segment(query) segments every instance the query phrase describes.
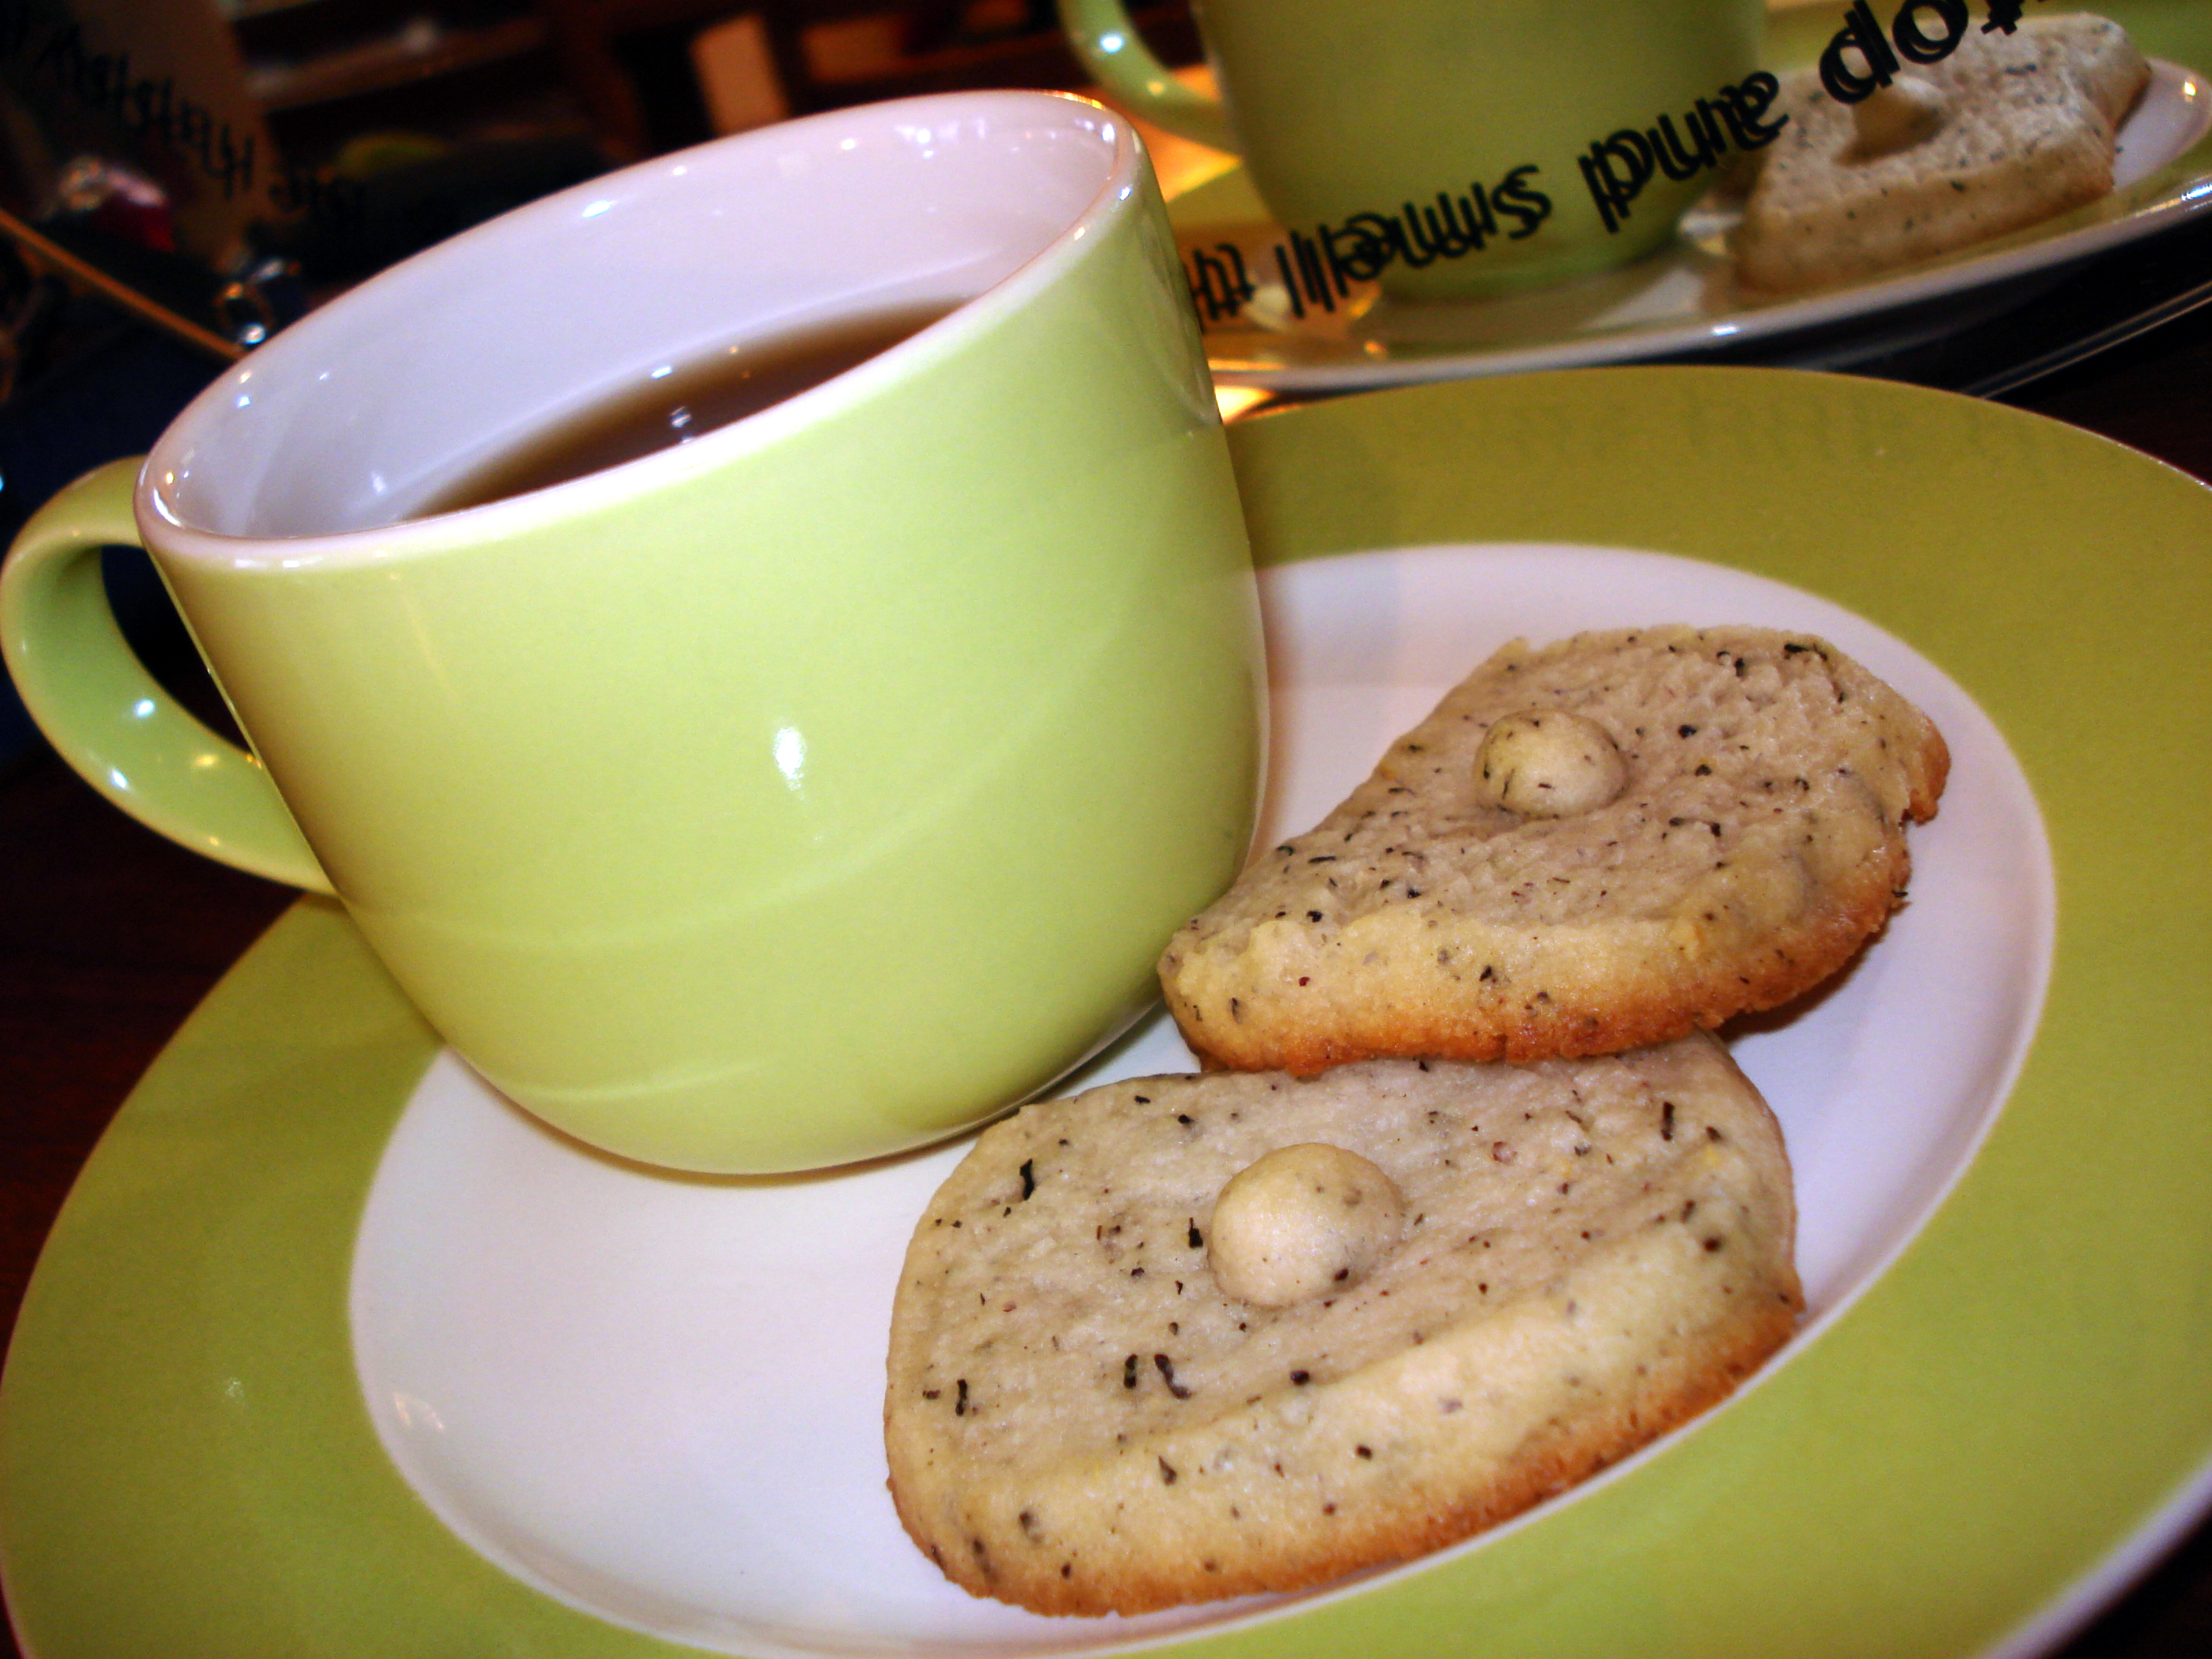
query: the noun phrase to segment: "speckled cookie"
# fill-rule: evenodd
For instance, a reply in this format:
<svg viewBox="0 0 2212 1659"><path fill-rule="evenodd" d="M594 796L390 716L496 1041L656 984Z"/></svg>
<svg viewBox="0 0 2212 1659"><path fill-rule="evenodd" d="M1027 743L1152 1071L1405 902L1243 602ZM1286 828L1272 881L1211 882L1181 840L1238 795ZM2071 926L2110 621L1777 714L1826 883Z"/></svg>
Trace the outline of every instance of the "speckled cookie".
<svg viewBox="0 0 2212 1659"><path fill-rule="evenodd" d="M1800 1310L1789 1168L1776 1121L1718 1045L1703 1036L1622 1056L1528 1066L1374 1061L1304 1080L1269 1073L1140 1079L1028 1108L987 1132L937 1194L910 1243L894 1310L885 1418L892 1493L908 1534L954 1583L1048 1613L1127 1613L1242 1593L1294 1589L1451 1543L1558 1492L1717 1401L1790 1335Z"/></svg>
<svg viewBox="0 0 2212 1659"><path fill-rule="evenodd" d="M2091 15L2029 19L2010 35L1971 27L1952 55L1932 65L1906 64L1898 80L1856 106L1838 103L1810 73L1792 80L1776 106L1789 123L1765 152L1735 242L1740 276L1753 288L1789 292L1829 286L1966 247L2092 202L2112 189L2117 128L2149 78L2147 62L2117 24Z"/></svg>
<svg viewBox="0 0 2212 1659"><path fill-rule="evenodd" d="M1225 896L1173 937L1159 965L1169 1006L1192 1048L1215 1066L1309 1073L1349 1060L1389 1055L1522 1060L1613 1052L1679 1036L1795 998L1843 966L1901 899L1910 870L1905 823L1933 815L1948 755L1932 723L1873 675L1821 639L1761 629L1665 627L1585 635L1537 649L1516 641L1482 665L1386 754L1375 773L1314 830L1263 854Z"/></svg>

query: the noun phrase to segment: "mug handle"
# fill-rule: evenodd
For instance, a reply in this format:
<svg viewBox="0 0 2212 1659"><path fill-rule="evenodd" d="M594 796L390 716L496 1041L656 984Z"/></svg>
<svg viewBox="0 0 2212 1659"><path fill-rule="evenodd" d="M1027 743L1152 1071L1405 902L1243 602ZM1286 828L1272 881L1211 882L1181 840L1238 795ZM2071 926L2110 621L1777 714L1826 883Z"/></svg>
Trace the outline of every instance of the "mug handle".
<svg viewBox="0 0 2212 1659"><path fill-rule="evenodd" d="M1220 100L1197 93L1176 80L1145 45L1120 0L1061 0L1061 15L1067 38L1091 75L1124 104L1129 112L1179 136L1213 148L1231 151L1237 149Z"/></svg>
<svg viewBox="0 0 2212 1659"><path fill-rule="evenodd" d="M108 544L143 545L132 514L132 496L143 458L128 458L96 469L58 494L27 521L0 570L0 649L32 717L65 760L108 799L143 823L186 848L249 872L319 893L333 891L259 759L210 731L160 687L127 645L111 611L101 574L100 550Z"/></svg>

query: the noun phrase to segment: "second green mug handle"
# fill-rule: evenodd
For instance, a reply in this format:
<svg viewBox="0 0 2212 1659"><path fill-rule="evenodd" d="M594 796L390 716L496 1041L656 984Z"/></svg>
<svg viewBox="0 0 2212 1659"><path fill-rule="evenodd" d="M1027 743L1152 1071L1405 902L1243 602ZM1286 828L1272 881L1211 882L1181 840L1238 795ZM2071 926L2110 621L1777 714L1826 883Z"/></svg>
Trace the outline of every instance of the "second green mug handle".
<svg viewBox="0 0 2212 1659"><path fill-rule="evenodd" d="M64 760L125 812L179 844L245 871L316 892L332 889L258 757L217 736L174 701L151 677L125 640L110 609L101 574L100 549L108 544L143 545L131 506L141 458L101 466L58 493L25 525L0 572L0 647L28 711Z"/></svg>
<svg viewBox="0 0 2212 1659"><path fill-rule="evenodd" d="M1221 102L1194 91L1176 80L1145 45L1120 0L1061 0L1061 15L1068 39L1091 73L1133 114L1182 137L1224 150L1237 149Z"/></svg>

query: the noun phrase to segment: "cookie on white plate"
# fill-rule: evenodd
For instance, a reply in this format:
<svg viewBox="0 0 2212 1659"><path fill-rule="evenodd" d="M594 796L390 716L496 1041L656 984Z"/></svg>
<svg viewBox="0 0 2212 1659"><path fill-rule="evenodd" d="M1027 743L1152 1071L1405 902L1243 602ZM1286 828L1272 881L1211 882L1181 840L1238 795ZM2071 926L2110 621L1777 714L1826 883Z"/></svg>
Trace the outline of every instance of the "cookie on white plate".
<svg viewBox="0 0 2212 1659"><path fill-rule="evenodd" d="M2027 20L2012 35L1971 28L1952 55L1932 65L1907 64L1895 81L1855 106L1837 102L1809 72L1791 80L1775 107L1790 118L1771 146L1758 154L1758 173L1733 241L1739 276L1747 286L1780 293L1818 289L1945 254L2045 220L2096 199L2112 190L2118 127L2149 80L2148 64L2119 26L2102 18L2081 15Z"/></svg>
<svg viewBox="0 0 2212 1659"><path fill-rule="evenodd" d="M1168 1004L1191 1048L1214 1066L1308 1073L1352 1060L1389 1055L1520 1060L1605 1053L1668 1039L1793 999L1840 969L1901 900L1910 870L1905 825L1933 815L1949 763L1941 735L1905 698L1817 636L1744 627L1663 627L1586 634L1539 648L1516 641L1485 663L1386 753L1374 774L1316 828L1261 854L1225 895L1171 939L1159 965Z"/></svg>
<svg viewBox="0 0 2212 1659"><path fill-rule="evenodd" d="M884 1419L892 1493L908 1534L951 1579L973 1592L1052 1613L1133 1613L1184 1601L1299 1587L1449 1544L1559 1491L1717 1401L1790 1335L1800 1310L1789 1164L1775 1120L1717 1043L1702 1036L1623 1056L1521 1067L1398 1060L1347 1066L1311 1079L1237 1073L1139 1079L1027 1108L984 1133L921 1217L904 1261L893 1319Z"/></svg>

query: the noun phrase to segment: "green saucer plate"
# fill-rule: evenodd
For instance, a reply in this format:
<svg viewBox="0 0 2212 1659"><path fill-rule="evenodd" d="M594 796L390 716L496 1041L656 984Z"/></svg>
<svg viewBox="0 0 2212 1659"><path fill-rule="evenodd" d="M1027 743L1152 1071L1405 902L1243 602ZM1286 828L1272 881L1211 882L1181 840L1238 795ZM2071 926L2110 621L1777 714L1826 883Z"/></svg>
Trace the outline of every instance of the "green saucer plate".
<svg viewBox="0 0 2212 1659"><path fill-rule="evenodd" d="M1177 1639L1176 1653L1291 1659L1330 1655L1937 1656L2033 1651L2212 1495L2212 862L2203 855L2212 739L2212 489L2106 441L2004 408L1879 383L1773 371L1602 369L1413 388L1256 417L1231 434L1263 561L1449 542L1571 543L1674 552L1779 579L1844 605L1905 640L1966 688L2002 730L2042 803L2057 873L2057 950L2045 1017L2012 1096L1963 1181L1873 1289L1731 1407L1615 1479L1476 1548L1276 1618ZM145 1078L86 1167L36 1269L0 1386L0 1572L31 1659L527 1655L600 1659L687 1651L575 1612L504 1575L446 1533L386 1460L356 1388L345 1304L354 1232L387 1136L436 1047L332 905L303 899L234 968Z"/></svg>

